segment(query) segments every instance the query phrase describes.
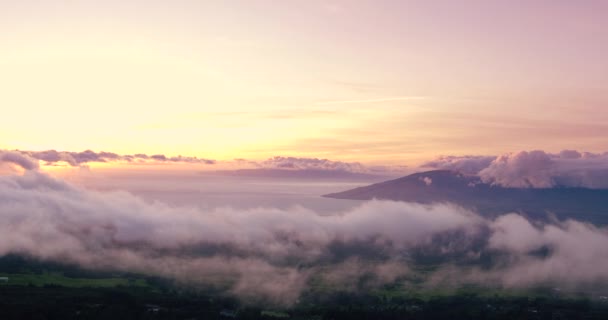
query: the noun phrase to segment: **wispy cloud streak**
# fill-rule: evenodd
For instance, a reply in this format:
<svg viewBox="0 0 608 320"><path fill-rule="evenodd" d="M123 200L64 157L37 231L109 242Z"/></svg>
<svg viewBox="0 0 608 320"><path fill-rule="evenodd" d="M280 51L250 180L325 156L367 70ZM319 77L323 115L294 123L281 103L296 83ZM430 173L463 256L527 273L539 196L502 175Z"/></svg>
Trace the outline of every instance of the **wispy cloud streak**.
<svg viewBox="0 0 608 320"><path fill-rule="evenodd" d="M366 99L344 100L340 100L324 101L315 103L315 105L331 105L348 104L371 103L376 103L396 101L402 101L423 100L428 99L428 97L422 96L407 96L405 97L392 97L380 98Z"/></svg>

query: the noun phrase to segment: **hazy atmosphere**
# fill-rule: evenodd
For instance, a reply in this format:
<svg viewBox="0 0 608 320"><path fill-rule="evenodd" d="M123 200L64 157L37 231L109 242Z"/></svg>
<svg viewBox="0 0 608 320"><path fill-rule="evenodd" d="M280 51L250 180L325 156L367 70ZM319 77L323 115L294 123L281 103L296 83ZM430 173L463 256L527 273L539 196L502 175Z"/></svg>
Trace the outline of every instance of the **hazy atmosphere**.
<svg viewBox="0 0 608 320"><path fill-rule="evenodd" d="M0 319L567 319L602 319L608 315L608 64L608 1L533 1L262 1L20 1L0 0L0 303Z"/></svg>

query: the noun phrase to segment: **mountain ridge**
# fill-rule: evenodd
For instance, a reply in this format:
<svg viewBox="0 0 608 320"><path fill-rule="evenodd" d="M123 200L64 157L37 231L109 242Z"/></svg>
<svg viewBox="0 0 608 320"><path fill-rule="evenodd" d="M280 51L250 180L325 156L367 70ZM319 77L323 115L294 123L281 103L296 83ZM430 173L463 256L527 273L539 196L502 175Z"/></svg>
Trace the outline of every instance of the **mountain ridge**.
<svg viewBox="0 0 608 320"><path fill-rule="evenodd" d="M578 187L530 188L510 188L484 183L478 176L466 175L457 171L445 170L431 170L433 171L420 172L399 178L322 196L330 198L357 200L369 200L373 199L412 202L424 204L439 203L453 203L466 208L477 211L482 214L493 216L510 212L519 212L535 218L544 219L550 215L554 215L561 219L576 219L603 225L608 224L608 189L593 189Z"/></svg>

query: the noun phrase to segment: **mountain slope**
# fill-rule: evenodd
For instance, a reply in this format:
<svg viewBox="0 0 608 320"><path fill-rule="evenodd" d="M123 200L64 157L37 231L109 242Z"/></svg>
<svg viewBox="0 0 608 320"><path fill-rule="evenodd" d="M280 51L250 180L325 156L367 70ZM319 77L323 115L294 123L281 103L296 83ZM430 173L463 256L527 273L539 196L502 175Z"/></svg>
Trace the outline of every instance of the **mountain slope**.
<svg viewBox="0 0 608 320"><path fill-rule="evenodd" d="M472 209L487 215L495 215L510 212L520 212L539 219L547 218L549 213L554 214L561 219L570 218L592 222L598 224L608 224L608 189L567 188L562 187L544 189L520 188L505 188L484 183L477 176L468 176L457 172L444 170L431 171L418 173L396 179L323 196L328 198L363 200L377 199L423 203L450 202Z"/></svg>

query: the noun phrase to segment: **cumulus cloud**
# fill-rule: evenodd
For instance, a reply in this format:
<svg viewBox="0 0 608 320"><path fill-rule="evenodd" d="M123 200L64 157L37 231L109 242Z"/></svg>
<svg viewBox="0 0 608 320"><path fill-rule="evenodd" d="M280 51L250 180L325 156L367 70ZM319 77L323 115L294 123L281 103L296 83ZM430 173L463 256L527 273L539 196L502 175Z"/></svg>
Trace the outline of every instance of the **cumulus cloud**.
<svg viewBox="0 0 608 320"><path fill-rule="evenodd" d="M211 286L231 292L245 299L258 299L287 304L295 301L314 276L321 276L329 283L356 291L352 285L359 276L372 275L371 286L387 283L411 272L412 254L430 254L446 257L459 256L475 260L485 253L496 254L502 260L488 269L475 268L454 264L462 281L499 284L507 287L535 285L548 281L573 284L608 280L608 232L604 229L574 221L540 224L532 222L517 214L509 214L492 220L451 204L421 205L401 202L371 201L343 213L316 212L299 206L288 209L264 208L239 210L227 207L208 210L195 207L176 207L157 202L148 202L125 192L95 192L75 186L37 171L30 170L18 175L0 177L0 256L11 253L24 254L41 259L78 264L84 268L128 271L165 277L181 283ZM454 279L443 269L431 276L437 279ZM544 257L534 253L544 248L549 251Z"/></svg>
<svg viewBox="0 0 608 320"><path fill-rule="evenodd" d="M466 155L464 156L441 156L433 160L422 164L421 167L428 168L457 171L466 174L478 174L483 169L488 167L497 156L478 156Z"/></svg>
<svg viewBox="0 0 608 320"><path fill-rule="evenodd" d="M499 156L445 156L423 164L422 167L429 168L452 170L468 174L480 176L483 182L504 187L523 188L579 187L596 188L608 188L608 154L581 152L574 150L564 150L556 154L549 153L540 150L510 153Z"/></svg>
<svg viewBox="0 0 608 320"><path fill-rule="evenodd" d="M553 178L553 172L555 172L555 162L549 155L542 151L536 151L528 152L524 151L513 154L509 154L497 157L488 167L478 172L483 182L511 187L522 188L534 187L539 188L548 188L555 185Z"/></svg>
<svg viewBox="0 0 608 320"><path fill-rule="evenodd" d="M68 165L77 167L88 163L123 162L177 162L184 163L213 164L217 161L208 159L194 157L178 156L169 157L161 154L151 155L142 154L126 155L121 155L110 152L95 152L91 150L87 150L80 152L58 151L54 150L38 151L22 151L18 150L10 151L0 151L0 153L12 155L14 157L20 156L27 159L32 163L38 160L43 161L49 165L61 163L67 163ZM27 169L33 169L38 168L38 163L31 165L25 163L18 164Z"/></svg>
<svg viewBox="0 0 608 320"><path fill-rule="evenodd" d="M18 166L25 170L33 170L38 169L39 166L37 160L32 158L25 154L16 151L12 151L0 150L0 163L10 163Z"/></svg>
<svg viewBox="0 0 608 320"><path fill-rule="evenodd" d="M536 225L518 214L508 214L488 223L491 231L487 248L508 255L500 257L498 266L484 270L477 268L466 270L459 270L459 281L498 285L507 288L521 288L536 285L545 285L550 284L573 289L584 287L592 287L599 284L605 286L608 282L608 248L604 245L608 239L608 230L573 220L552 224ZM453 269L446 274L437 273L446 282L452 281L445 275L453 273Z"/></svg>

